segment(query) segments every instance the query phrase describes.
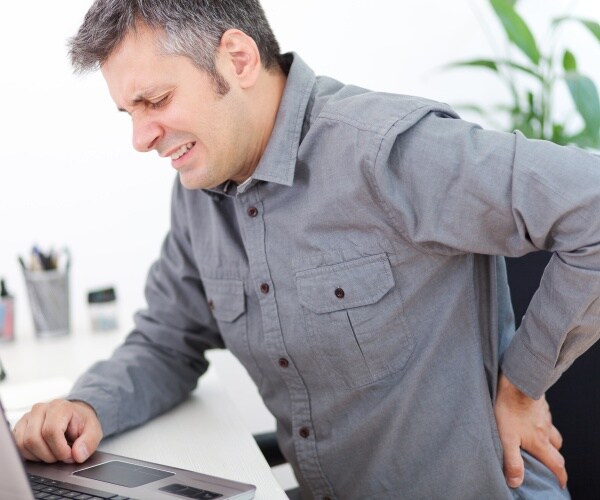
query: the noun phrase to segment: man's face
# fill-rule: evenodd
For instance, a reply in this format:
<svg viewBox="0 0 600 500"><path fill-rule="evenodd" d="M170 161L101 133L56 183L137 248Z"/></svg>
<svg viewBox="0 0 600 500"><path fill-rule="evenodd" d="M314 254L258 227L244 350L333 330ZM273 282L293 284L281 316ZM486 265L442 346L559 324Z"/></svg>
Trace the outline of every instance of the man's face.
<svg viewBox="0 0 600 500"><path fill-rule="evenodd" d="M230 179L239 183L249 177L257 163L248 152L253 149L243 142L248 140L243 98L235 84L225 96L217 94L213 80L206 72L199 69L186 57L160 54L157 48L157 34L142 26L134 33L130 33L103 64L101 69L112 97L119 109L130 114L133 126L133 144L135 149L142 152L156 150L161 157L170 158L171 164L179 173L182 184L188 189L212 188ZM227 69L225 56L219 51L217 55L217 66Z"/></svg>

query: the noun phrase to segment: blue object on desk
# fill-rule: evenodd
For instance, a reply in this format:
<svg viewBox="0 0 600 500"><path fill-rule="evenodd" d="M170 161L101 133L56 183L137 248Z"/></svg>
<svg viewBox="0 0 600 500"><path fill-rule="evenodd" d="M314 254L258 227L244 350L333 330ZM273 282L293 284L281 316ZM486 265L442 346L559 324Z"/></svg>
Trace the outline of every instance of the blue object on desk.
<svg viewBox="0 0 600 500"><path fill-rule="evenodd" d="M0 278L0 341L9 341L14 339L14 298L8 293L4 280Z"/></svg>

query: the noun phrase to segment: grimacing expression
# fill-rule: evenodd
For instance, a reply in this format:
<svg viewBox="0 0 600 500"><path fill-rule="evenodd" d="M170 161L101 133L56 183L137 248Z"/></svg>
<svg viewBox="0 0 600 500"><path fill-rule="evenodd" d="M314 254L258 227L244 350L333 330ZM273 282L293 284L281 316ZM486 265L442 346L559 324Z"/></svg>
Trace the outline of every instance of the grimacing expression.
<svg viewBox="0 0 600 500"><path fill-rule="evenodd" d="M170 158L172 166L178 171L182 184L189 189L212 188L230 179L240 183L252 174L252 163L247 155L250 148L244 147L244 130L248 131L243 97L234 83L225 96L217 93L213 77L199 68L187 57L161 54L157 47L157 33L141 25L136 31L128 34L100 68L107 83L110 94L120 111L126 112L131 116L133 131L132 141L135 149L142 152L156 150L161 157ZM227 55L219 50L216 57L217 70L223 69L226 82L228 70Z"/></svg>

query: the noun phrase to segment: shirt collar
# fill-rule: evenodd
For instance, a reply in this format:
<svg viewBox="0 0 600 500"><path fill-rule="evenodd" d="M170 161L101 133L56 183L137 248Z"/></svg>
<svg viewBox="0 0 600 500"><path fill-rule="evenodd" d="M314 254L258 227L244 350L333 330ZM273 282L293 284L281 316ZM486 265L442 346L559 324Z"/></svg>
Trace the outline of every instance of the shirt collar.
<svg viewBox="0 0 600 500"><path fill-rule="evenodd" d="M248 189L258 181L272 182L288 186L293 185L298 150L301 138L305 116L310 97L316 80L315 74L305 62L295 53L290 53L283 56L292 60L281 102L278 110L274 127L264 152L252 176L246 181L237 187L237 193L241 194ZM232 195L234 191L229 180L223 184L207 191L223 195Z"/></svg>

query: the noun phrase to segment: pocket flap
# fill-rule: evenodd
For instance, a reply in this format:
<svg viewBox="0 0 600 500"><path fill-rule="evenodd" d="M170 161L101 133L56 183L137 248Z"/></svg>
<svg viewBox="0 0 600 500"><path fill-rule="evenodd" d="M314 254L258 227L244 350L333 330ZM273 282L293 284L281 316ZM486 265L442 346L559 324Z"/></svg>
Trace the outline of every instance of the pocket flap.
<svg viewBox="0 0 600 500"><path fill-rule="evenodd" d="M395 284L390 264L386 254L379 254L336 264L303 271L296 273L296 283L300 301L302 305L316 313L323 313L372 304L380 300Z"/></svg>
<svg viewBox="0 0 600 500"><path fill-rule="evenodd" d="M215 318L227 322L232 322L245 312L245 301L243 280L203 278L202 280L204 285L207 299L210 308Z"/></svg>

